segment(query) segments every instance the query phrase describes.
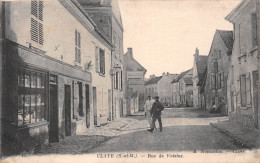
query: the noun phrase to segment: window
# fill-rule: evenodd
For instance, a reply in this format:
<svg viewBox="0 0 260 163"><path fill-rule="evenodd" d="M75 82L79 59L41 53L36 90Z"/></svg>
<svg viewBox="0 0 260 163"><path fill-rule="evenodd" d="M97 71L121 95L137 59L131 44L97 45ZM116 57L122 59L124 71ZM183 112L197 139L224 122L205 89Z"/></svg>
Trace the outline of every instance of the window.
<svg viewBox="0 0 260 163"><path fill-rule="evenodd" d="M118 89L118 85L119 81L118 83L119 78L119 74L120 73L116 72L115 79L115 89Z"/></svg>
<svg viewBox="0 0 260 163"><path fill-rule="evenodd" d="M257 33L258 28L257 30L257 17L255 13L253 14L251 14L251 24L252 38L252 45L253 47L257 46L258 42Z"/></svg>
<svg viewBox="0 0 260 163"><path fill-rule="evenodd" d="M240 78L240 86L241 100L241 104L242 106L246 106L246 75L241 75Z"/></svg>
<svg viewBox="0 0 260 163"><path fill-rule="evenodd" d="M214 62L214 74L217 74L218 72L218 62Z"/></svg>
<svg viewBox="0 0 260 163"><path fill-rule="evenodd" d="M221 75L221 88L224 88L224 72L222 72Z"/></svg>
<svg viewBox="0 0 260 163"><path fill-rule="evenodd" d="M31 36L31 40L42 45L43 45L43 40L44 42L43 35L43 1L39 0L32 0L31 3L31 31L30 29Z"/></svg>
<svg viewBox="0 0 260 163"><path fill-rule="evenodd" d="M18 126L39 122L46 120L47 116L47 107L46 109L47 103L46 82L47 76L46 74L41 72L28 70L26 69L21 69L19 70L18 81Z"/></svg>
<svg viewBox="0 0 260 163"><path fill-rule="evenodd" d="M77 63L81 63L81 38L80 34L76 29L75 32L75 62Z"/></svg>
<svg viewBox="0 0 260 163"><path fill-rule="evenodd" d="M99 48L99 52L100 64L100 73L104 75L105 73L105 54L104 50Z"/></svg>
<svg viewBox="0 0 260 163"><path fill-rule="evenodd" d="M232 64L231 71L231 83L234 84L234 66Z"/></svg>
<svg viewBox="0 0 260 163"><path fill-rule="evenodd" d="M216 76L217 75L213 74L211 76L211 89L214 90L216 89Z"/></svg>
<svg viewBox="0 0 260 163"><path fill-rule="evenodd" d="M80 82L78 82L78 87L79 99L78 97L79 101L79 108L78 113L79 111L79 116L83 117L84 116L83 107L83 96L82 83Z"/></svg>

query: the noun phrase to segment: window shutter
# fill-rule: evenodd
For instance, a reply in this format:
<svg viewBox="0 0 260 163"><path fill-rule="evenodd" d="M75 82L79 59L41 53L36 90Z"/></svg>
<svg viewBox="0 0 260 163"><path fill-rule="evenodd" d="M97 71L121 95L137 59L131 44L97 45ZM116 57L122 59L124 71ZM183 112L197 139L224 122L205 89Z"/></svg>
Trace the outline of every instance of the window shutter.
<svg viewBox="0 0 260 163"><path fill-rule="evenodd" d="M256 47L258 43L257 36L257 17L255 13L253 14L251 14L251 23L252 37L252 44L253 48L255 45Z"/></svg>
<svg viewBox="0 0 260 163"><path fill-rule="evenodd" d="M38 22L32 18L31 19L31 40L37 42L38 42Z"/></svg>
<svg viewBox="0 0 260 163"><path fill-rule="evenodd" d="M246 101L248 102L246 102L248 106L251 106L251 82L250 73L247 73L246 76Z"/></svg>
<svg viewBox="0 0 260 163"><path fill-rule="evenodd" d="M31 3L31 14L35 16L36 18L38 14L37 9L37 0L32 0Z"/></svg>
<svg viewBox="0 0 260 163"><path fill-rule="evenodd" d="M43 27L42 23L39 23L39 44L43 45L43 40L44 42L43 37Z"/></svg>
<svg viewBox="0 0 260 163"><path fill-rule="evenodd" d="M39 8L38 12L39 12L38 18L42 21L43 21L43 9L44 5L43 7L43 1L39 1Z"/></svg>
<svg viewBox="0 0 260 163"><path fill-rule="evenodd" d="M224 88L224 72L222 72L221 75L221 87Z"/></svg>
<svg viewBox="0 0 260 163"><path fill-rule="evenodd" d="M96 72L99 72L99 50L98 46L95 46L95 64Z"/></svg>
<svg viewBox="0 0 260 163"><path fill-rule="evenodd" d="M240 78L241 77L237 76L237 102L238 106L241 106L241 102L240 89Z"/></svg>

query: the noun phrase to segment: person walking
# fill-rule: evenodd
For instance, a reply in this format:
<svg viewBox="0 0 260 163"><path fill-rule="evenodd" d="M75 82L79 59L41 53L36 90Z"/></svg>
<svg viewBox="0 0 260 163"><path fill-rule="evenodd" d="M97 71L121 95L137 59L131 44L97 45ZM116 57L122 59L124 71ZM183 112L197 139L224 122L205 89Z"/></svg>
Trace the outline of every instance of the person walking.
<svg viewBox="0 0 260 163"><path fill-rule="evenodd" d="M161 111L165 110L164 109L164 106L159 102L159 98L157 95L155 98L155 102L153 103L151 111L150 110L152 117L152 124L151 129L147 130L150 132L154 132L153 131L155 127L155 122L158 118L158 120L160 131L161 133L162 131L162 126L161 115Z"/></svg>
<svg viewBox="0 0 260 163"><path fill-rule="evenodd" d="M154 101L151 97L150 95L149 95L145 103L144 108L145 114L149 124L150 129L152 125L152 121L151 112L152 106L154 102Z"/></svg>

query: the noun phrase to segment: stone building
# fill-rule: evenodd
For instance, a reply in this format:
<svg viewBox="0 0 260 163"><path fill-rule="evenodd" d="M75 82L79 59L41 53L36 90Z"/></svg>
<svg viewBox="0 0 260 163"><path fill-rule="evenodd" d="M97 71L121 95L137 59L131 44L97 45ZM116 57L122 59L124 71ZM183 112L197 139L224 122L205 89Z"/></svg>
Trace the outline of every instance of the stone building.
<svg viewBox="0 0 260 163"><path fill-rule="evenodd" d="M145 102L144 93L144 83L145 75L147 70L137 61L134 59L133 55L132 48L128 48L128 50L124 56L124 67L125 81L124 85L125 87L126 93L125 95L127 112L123 115L130 114L142 110Z"/></svg>
<svg viewBox="0 0 260 163"><path fill-rule="evenodd" d="M229 73L228 74L230 63L230 57L232 53L233 43L233 32L231 31L216 30L211 46L208 57L207 69L205 91L205 98L201 98L202 101L198 101L201 103L205 101L202 100L206 100L206 109L211 109L213 105L217 105L215 106L220 109L222 114L226 115L228 114L227 109L227 80ZM203 80L203 78L200 79Z"/></svg>
<svg viewBox="0 0 260 163"><path fill-rule="evenodd" d="M165 105L171 105L172 101L171 88L171 84L172 80L176 79L178 75L179 74L171 74L167 72L168 73L163 73L162 76L158 77L152 76L151 77L145 84L145 91L146 97L145 95L146 99L148 95L151 95L151 97L159 96L160 97L160 101Z"/></svg>
<svg viewBox="0 0 260 163"><path fill-rule="evenodd" d="M171 82L171 92L172 102L172 106L193 106L193 80L192 82L193 70L191 69L181 73L178 76L178 77Z"/></svg>
<svg viewBox="0 0 260 163"><path fill-rule="evenodd" d="M83 8L91 18L95 22L98 29L105 37L113 43L114 47L112 51L112 68L110 72L113 77L112 80L112 93L111 91L112 97L112 119L116 119L123 115L124 110L125 110L123 101L124 97L124 87L123 85L124 81L123 58L124 53L123 50L123 30L124 32L119 5L117 0L76 0L81 4Z"/></svg>
<svg viewBox="0 0 260 163"><path fill-rule="evenodd" d="M109 101L111 89L111 77L109 72L111 68L111 50L113 46L111 42L102 35L96 28L95 24L76 1L72 0L62 1L49 1L33 0L31 1L19 1L1 2L2 7L1 24L3 23L1 44L3 59L3 90L4 97L3 101L2 116L3 131L4 139L2 147L4 154L11 154L7 152L19 153L23 151L32 152L41 146L50 142L57 142L61 138L81 133L92 127L109 119L109 113L112 105ZM103 97L99 96L100 91L103 91ZM66 39L63 38L66 33Z"/></svg>
<svg viewBox="0 0 260 163"><path fill-rule="evenodd" d="M197 85L199 81L202 77L203 73L205 70L207 66L207 64L208 56L199 55L199 50L196 48L194 56L193 73L193 106L199 109L200 105L199 101L201 101L200 98L199 94L200 90L200 87Z"/></svg>
<svg viewBox="0 0 260 163"><path fill-rule="evenodd" d="M231 57L231 63L229 71L228 84L227 88L228 108L229 114L232 119L236 120L243 125L254 126L259 126L259 110L258 99L259 101L258 92L258 86L257 86L259 82L258 69L259 56L258 51L259 39L257 36L257 32L259 31L259 27L257 25L257 21L259 21L258 13L257 12L257 7L259 10L259 4L257 0L244 0L225 18L234 25L234 40L233 49Z"/></svg>

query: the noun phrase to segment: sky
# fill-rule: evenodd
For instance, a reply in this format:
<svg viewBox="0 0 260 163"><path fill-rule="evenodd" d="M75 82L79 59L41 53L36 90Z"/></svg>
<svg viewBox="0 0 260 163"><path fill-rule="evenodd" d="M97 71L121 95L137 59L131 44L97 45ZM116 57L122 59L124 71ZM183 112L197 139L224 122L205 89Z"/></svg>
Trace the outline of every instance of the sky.
<svg viewBox="0 0 260 163"><path fill-rule="evenodd" d="M223 30L233 30L233 25L224 18L239 4L241 0L119 0L120 7L124 30L124 52L126 52L128 47L133 47L133 55L136 60L147 69L146 78L153 74L160 76L163 72L176 73L180 73L193 67L194 54L196 47L199 49L200 55L208 55L212 40L216 29Z"/></svg>

